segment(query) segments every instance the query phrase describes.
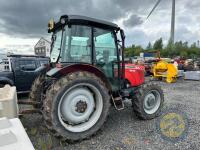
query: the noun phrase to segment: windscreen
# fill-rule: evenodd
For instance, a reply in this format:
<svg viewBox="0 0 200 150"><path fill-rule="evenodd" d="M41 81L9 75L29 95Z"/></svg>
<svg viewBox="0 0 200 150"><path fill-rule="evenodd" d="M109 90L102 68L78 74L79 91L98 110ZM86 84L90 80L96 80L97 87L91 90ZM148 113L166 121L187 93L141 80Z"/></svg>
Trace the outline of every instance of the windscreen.
<svg viewBox="0 0 200 150"><path fill-rule="evenodd" d="M61 61L64 62L81 62L90 63L91 61L91 27L86 26L74 25L70 28L66 27L66 28L63 34L63 48L61 52Z"/></svg>
<svg viewBox="0 0 200 150"><path fill-rule="evenodd" d="M91 27L80 25L74 25L69 28L67 25L63 30L62 30L55 32L52 37L53 44L52 45L51 58L51 62L56 62L57 60L61 62L78 63L78 62L87 63L91 63L91 53L92 43L91 45L92 38L91 40L92 32Z"/></svg>

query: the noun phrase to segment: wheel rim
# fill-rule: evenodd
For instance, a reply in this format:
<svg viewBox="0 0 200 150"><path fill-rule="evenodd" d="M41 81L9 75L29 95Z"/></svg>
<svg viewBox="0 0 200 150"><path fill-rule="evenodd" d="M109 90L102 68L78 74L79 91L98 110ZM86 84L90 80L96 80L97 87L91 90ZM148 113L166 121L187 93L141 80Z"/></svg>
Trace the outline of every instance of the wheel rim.
<svg viewBox="0 0 200 150"><path fill-rule="evenodd" d="M67 90L65 92L61 98L58 108L58 114L59 120L64 127L69 131L74 132L82 132L87 130L94 126L100 117L103 109L103 100L101 94L98 89L94 86L90 84L82 83L75 85L70 88Z"/></svg>
<svg viewBox="0 0 200 150"><path fill-rule="evenodd" d="M143 107L145 112L148 114L151 114L149 115L153 114L159 109L161 101L161 97L159 91L155 90L152 90L148 92L144 99Z"/></svg>

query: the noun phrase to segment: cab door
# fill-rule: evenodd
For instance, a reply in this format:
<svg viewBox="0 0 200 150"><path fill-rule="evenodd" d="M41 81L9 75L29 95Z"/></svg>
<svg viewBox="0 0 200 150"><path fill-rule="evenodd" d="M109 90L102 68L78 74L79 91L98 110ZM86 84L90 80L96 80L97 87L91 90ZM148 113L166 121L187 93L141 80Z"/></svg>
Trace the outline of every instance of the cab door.
<svg viewBox="0 0 200 150"><path fill-rule="evenodd" d="M93 36L93 38L95 59L95 65L101 70L102 70L110 82L112 86L112 90L115 91L119 90L120 88L120 79L119 75L120 65L119 63L118 52L115 38L115 34L114 31L110 30L107 30L98 28L94 28L93 31L94 38Z"/></svg>

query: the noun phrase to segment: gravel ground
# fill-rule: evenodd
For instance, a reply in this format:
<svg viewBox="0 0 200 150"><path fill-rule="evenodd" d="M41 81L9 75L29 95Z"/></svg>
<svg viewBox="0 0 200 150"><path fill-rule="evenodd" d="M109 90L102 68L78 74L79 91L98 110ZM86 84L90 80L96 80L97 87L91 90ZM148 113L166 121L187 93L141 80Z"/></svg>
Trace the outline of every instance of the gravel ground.
<svg viewBox="0 0 200 150"><path fill-rule="evenodd" d="M188 130L182 140L178 141L170 141L163 138L157 129L156 125L158 122L159 118L147 121L142 121L137 118L132 110L131 103L127 101L125 104L126 109L119 112L113 108L111 108L109 116L103 128L95 135L89 139L84 141L72 144L66 143L68 142L63 142L56 138L52 136L46 128L45 128L43 120L41 116L36 114L32 115L27 115L21 118L23 124L26 129L29 136L33 144L36 149L46 149L61 150L65 149L70 150L78 149L83 150L91 149L106 150L134 149L149 150L160 150L158 149L167 150L179 149L184 150L195 150L199 149L200 145L200 81L183 81L181 80L176 83L172 84L168 84L164 82L160 82L156 81L161 85L164 91L165 97L165 103L164 107L166 111L170 108L173 108L183 113L187 116L188 124Z"/></svg>

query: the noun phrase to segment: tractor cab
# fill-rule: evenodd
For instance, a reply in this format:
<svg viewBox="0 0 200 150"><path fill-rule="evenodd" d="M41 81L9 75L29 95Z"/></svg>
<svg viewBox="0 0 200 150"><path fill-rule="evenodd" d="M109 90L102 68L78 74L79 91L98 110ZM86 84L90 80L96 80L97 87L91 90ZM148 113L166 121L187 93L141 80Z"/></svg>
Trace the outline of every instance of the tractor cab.
<svg viewBox="0 0 200 150"><path fill-rule="evenodd" d="M78 66L78 64L83 65L90 68L95 67L94 71L99 70L95 72L103 72L100 74L98 76L104 76L103 78L107 79L113 91L121 89L123 84L123 71L124 65L122 60L124 55L121 55L124 43L124 39L125 39L123 31L115 24L87 17L79 16L75 16L61 16L60 21L56 23L51 20L49 23L49 32L53 32L52 38L51 55L51 62L58 63L64 66L74 65ZM116 38L118 33L120 36L120 40ZM122 42L121 47L119 47L120 41Z"/></svg>

